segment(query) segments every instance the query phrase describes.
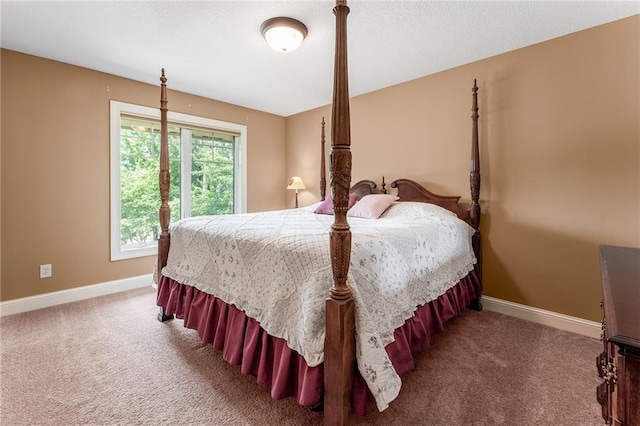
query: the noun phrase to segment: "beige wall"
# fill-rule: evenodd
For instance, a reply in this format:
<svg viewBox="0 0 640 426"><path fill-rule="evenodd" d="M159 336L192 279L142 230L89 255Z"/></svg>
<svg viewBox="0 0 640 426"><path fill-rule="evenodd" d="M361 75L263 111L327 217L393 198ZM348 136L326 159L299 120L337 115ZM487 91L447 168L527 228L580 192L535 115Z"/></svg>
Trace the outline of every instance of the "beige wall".
<svg viewBox="0 0 640 426"><path fill-rule="evenodd" d="M436 192L469 196L469 170L471 89L474 77L478 79L482 181L481 194L485 295L595 321L602 319L599 304L601 297L598 245L605 244L640 247L640 19L639 15L371 93L351 99L353 169L352 180L386 177L387 181L403 177L414 179ZM310 189L299 194L302 205L318 201L318 154L321 116L330 121L330 106L287 117L287 174L300 174ZM327 124L327 140L330 145L330 123Z"/></svg>
<svg viewBox="0 0 640 426"><path fill-rule="evenodd" d="M0 299L7 300L152 273L154 257L111 262L109 242L109 100L115 100L159 108L160 85L149 85L86 69L2 49L1 54L2 121L1 196L2 261ZM285 121L282 117L169 90L169 110L243 124L248 126L248 211L254 211L284 208L287 194L282 189L287 179L285 172ZM39 264L52 263L53 278L39 280ZM167 70L168 85L171 89L171 71Z"/></svg>

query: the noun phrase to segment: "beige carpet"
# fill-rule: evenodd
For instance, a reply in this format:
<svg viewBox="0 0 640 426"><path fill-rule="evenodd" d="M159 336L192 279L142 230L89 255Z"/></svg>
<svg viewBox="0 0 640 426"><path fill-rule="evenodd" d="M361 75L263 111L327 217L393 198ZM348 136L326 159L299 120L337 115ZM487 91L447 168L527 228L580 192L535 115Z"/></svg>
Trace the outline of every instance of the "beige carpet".
<svg viewBox="0 0 640 426"><path fill-rule="evenodd" d="M322 415L308 411L290 399L273 401L264 387L257 384L253 377L241 374L238 367L228 366L211 347L201 344L195 331L182 328L181 321L157 322L154 289L146 288L6 317L0 319L0 425L8 425L317 425L322 424ZM594 360L602 346L596 340L486 311L468 312L448 324L447 332L436 336L432 349L417 356L417 369L405 375L400 396L384 413L378 413L372 404L368 417L358 419L358 424L383 425L543 425L586 426L602 424L594 393L599 380L595 373Z"/></svg>

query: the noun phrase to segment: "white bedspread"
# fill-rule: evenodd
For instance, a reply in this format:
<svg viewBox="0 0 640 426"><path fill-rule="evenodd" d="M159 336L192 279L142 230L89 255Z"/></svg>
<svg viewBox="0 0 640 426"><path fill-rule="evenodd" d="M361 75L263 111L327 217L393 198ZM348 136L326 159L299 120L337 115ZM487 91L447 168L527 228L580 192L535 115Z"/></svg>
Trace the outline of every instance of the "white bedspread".
<svg viewBox="0 0 640 426"><path fill-rule="evenodd" d="M171 247L167 265L163 270L163 275L213 295L237 307L258 321L269 334L285 339L290 347L302 355L311 367L323 362L325 310L325 301L333 281L329 250L329 233L334 216L313 214L313 207L296 209L239 215L193 217L176 222L171 227ZM348 218L352 233L352 255L348 281L355 301L357 362L360 371L376 399L378 409L383 411L398 394L401 382L383 348L393 340L393 332L412 316L416 308L442 295L470 271L476 262L471 245L472 228L449 212L439 207L422 203L396 203L379 219Z"/></svg>

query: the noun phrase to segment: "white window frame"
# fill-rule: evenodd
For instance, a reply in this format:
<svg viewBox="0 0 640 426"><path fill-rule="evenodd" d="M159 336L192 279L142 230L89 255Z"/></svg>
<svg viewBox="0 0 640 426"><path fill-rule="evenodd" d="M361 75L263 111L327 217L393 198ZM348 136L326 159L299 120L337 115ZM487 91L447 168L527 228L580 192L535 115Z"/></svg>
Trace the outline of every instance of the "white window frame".
<svg viewBox="0 0 640 426"><path fill-rule="evenodd" d="M157 254L157 242L150 243L142 247L123 250L121 246L121 200L120 196L121 178L120 174L121 150L120 138L121 118L123 114L131 116L160 120L160 108L153 108L111 100L110 105L110 244L110 260L115 261L153 255ZM246 202L247 148L247 126L213 119L168 111L167 120L172 123L178 123L188 126L202 127L239 134L236 138L235 148L234 181L234 213L246 213ZM182 205L187 207L181 214L183 218L190 213L190 199L186 200L190 191L190 185L185 192L185 181L188 185L191 181L190 173L191 169L191 148L189 143L181 145L181 172L182 176L181 201ZM160 193L158 187L158 210L160 206Z"/></svg>

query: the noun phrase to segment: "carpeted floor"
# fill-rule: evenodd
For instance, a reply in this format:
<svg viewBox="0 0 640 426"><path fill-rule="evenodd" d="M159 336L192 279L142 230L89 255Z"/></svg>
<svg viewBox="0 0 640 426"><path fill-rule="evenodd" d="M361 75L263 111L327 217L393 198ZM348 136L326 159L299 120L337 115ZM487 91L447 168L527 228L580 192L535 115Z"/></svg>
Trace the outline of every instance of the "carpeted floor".
<svg viewBox="0 0 640 426"><path fill-rule="evenodd" d="M273 401L265 388L227 363L209 346L201 343L195 331L183 328L180 320L160 324L156 319L155 294L153 288L144 288L55 307L0 318L0 425L146 425L169 424L192 425L322 425L322 415L301 407L292 399ZM437 335L430 350L417 356L417 368L403 377L403 387L399 398L381 414L371 405L369 415L356 421L364 425L503 425L526 426L531 425L598 426L602 423L594 392L599 380L595 372L595 357L601 350L600 341L487 311L466 313L450 322L445 333Z"/></svg>

